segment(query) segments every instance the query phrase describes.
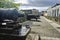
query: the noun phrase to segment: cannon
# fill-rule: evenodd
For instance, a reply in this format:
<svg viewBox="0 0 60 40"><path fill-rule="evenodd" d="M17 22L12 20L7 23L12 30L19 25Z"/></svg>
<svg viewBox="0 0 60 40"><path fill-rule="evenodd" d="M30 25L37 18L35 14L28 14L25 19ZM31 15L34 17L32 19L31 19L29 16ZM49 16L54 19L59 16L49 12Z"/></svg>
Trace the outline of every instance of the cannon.
<svg viewBox="0 0 60 40"><path fill-rule="evenodd" d="M31 29L30 26L31 26L31 22L27 21L27 19L26 19L24 14L22 14L19 12L14 8L1 8L0 11L0 40L25 40Z"/></svg>

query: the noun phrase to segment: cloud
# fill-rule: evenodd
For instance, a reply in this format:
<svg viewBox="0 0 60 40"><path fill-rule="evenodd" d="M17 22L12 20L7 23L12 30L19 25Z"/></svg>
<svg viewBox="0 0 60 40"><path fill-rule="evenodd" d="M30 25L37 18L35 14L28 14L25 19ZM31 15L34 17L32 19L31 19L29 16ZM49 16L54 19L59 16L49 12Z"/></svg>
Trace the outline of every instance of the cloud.
<svg viewBox="0 0 60 40"><path fill-rule="evenodd" d="M49 7L55 5L56 3L60 3L60 0L15 0L18 2L22 3L21 7L20 5L20 9L34 9L32 8L36 9L41 10L39 11L45 10Z"/></svg>
<svg viewBox="0 0 60 40"><path fill-rule="evenodd" d="M51 6L57 3L60 3L60 0L16 0L14 1L19 2L23 5L21 6L32 6L41 7L45 6L43 7L50 6Z"/></svg>
<svg viewBox="0 0 60 40"><path fill-rule="evenodd" d="M28 4L28 0L15 0L15 2L23 4Z"/></svg>
<svg viewBox="0 0 60 40"><path fill-rule="evenodd" d="M45 6L43 7L50 6L51 6L57 3L60 3L60 0L28 0L29 4L22 4L22 6L32 6L41 7Z"/></svg>
<svg viewBox="0 0 60 40"><path fill-rule="evenodd" d="M36 9L40 11L45 11L45 10L49 8L47 7L38 7L26 6L20 6L20 8L18 9L23 10L32 9Z"/></svg>

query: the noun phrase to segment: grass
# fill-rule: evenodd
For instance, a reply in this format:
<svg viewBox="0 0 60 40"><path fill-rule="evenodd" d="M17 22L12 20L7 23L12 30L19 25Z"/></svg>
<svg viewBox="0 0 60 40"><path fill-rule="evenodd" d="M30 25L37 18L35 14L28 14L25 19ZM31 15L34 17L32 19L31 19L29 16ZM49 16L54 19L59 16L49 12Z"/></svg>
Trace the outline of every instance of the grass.
<svg viewBox="0 0 60 40"><path fill-rule="evenodd" d="M59 25L60 23L60 17L55 17L49 16L45 16L46 18L58 23Z"/></svg>

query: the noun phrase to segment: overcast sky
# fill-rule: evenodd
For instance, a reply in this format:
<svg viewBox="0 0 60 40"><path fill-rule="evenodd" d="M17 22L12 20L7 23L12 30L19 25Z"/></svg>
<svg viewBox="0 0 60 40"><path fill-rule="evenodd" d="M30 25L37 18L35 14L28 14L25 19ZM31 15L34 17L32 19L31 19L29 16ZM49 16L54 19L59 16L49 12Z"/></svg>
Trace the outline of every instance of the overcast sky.
<svg viewBox="0 0 60 40"><path fill-rule="evenodd" d="M45 10L49 7L55 5L56 3L60 3L60 0L16 0L14 1L19 2L23 5L20 6L20 9L36 9L41 10L39 11Z"/></svg>

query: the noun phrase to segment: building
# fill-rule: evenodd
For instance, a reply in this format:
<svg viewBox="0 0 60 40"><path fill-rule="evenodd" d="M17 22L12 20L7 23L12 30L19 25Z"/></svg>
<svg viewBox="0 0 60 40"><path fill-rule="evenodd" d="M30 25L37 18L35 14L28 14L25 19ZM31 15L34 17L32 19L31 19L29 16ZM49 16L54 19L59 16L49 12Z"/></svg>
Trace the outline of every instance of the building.
<svg viewBox="0 0 60 40"><path fill-rule="evenodd" d="M47 10L48 16L57 17L59 17L60 15L60 4L56 4L53 6L48 8Z"/></svg>
<svg viewBox="0 0 60 40"><path fill-rule="evenodd" d="M34 9L30 9L26 10L20 10L26 14L32 14L36 15L40 12L38 10Z"/></svg>
<svg viewBox="0 0 60 40"><path fill-rule="evenodd" d="M35 9L32 9L32 13L36 15L38 15L39 11Z"/></svg>
<svg viewBox="0 0 60 40"><path fill-rule="evenodd" d="M21 10L23 13L28 14L28 13L31 14L32 12L32 10Z"/></svg>
<svg viewBox="0 0 60 40"><path fill-rule="evenodd" d="M43 16L47 16L47 11L42 11L41 14Z"/></svg>

